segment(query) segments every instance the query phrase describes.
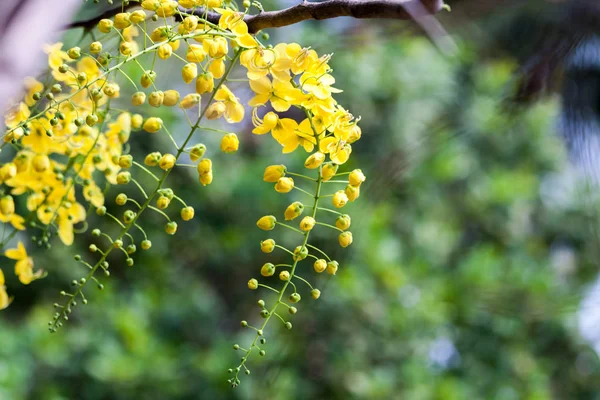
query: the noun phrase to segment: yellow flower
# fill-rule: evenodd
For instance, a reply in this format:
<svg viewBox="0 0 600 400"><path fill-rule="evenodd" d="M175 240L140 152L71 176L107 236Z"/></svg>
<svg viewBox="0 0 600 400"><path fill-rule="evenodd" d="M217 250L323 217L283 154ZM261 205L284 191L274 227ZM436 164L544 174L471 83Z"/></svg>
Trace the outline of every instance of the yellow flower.
<svg viewBox="0 0 600 400"><path fill-rule="evenodd" d="M340 190L336 192L332 198L332 202L335 207L337 208L341 208L347 204L348 200L348 198L346 194L343 190Z"/></svg>
<svg viewBox="0 0 600 400"><path fill-rule="evenodd" d="M360 169L354 169L349 175L349 184L353 186L360 186L366 179L365 175L364 175Z"/></svg>
<svg viewBox="0 0 600 400"><path fill-rule="evenodd" d="M285 220L292 220L296 218L301 215L304 209L304 205L300 202L296 201L289 205L286 209L284 213Z"/></svg>
<svg viewBox="0 0 600 400"><path fill-rule="evenodd" d="M215 100L220 101L224 103L226 107L225 114L225 119L230 123L235 123L239 122L243 119L245 111L243 105L239 101L239 100L225 85L221 85L221 86L215 95Z"/></svg>
<svg viewBox="0 0 600 400"><path fill-rule="evenodd" d="M58 228L59 237L65 245L70 246L74 240L74 231L73 226L78 223L84 221L86 218L86 210L80 203L68 201L59 209L56 221Z"/></svg>
<svg viewBox="0 0 600 400"><path fill-rule="evenodd" d="M250 80L257 80L271 73L273 77L280 81L290 81L289 71L292 63L286 52L287 44L281 42L272 49L266 49L259 47L254 48L243 52L240 58L240 63L248 69L247 76Z"/></svg>
<svg viewBox="0 0 600 400"><path fill-rule="evenodd" d="M333 162L339 165L344 164L349 158L352 151L351 145L340 139L334 136L324 138L319 145L320 151L326 154L330 154L330 157Z"/></svg>
<svg viewBox="0 0 600 400"><path fill-rule="evenodd" d="M360 187L358 186L347 185L345 191L349 201L353 202L354 201L359 197L360 193Z"/></svg>
<svg viewBox="0 0 600 400"><path fill-rule="evenodd" d="M12 298L9 298L9 297L6 291L5 280L5 278L2 270L0 268L0 310L6 309L10 304L12 302Z"/></svg>
<svg viewBox="0 0 600 400"><path fill-rule="evenodd" d="M275 111L284 112L288 110L291 106L293 101L301 95L300 91L294 87L290 81L281 81L277 80L271 81L267 76L254 80L250 80L249 84L251 88L257 95L247 103L252 107L266 104L269 100Z"/></svg>
<svg viewBox="0 0 600 400"><path fill-rule="evenodd" d="M62 50L63 43L59 42L52 45L45 45L44 50L48 55L48 64L51 69L54 70L58 69L65 61L70 60L66 52Z"/></svg>
<svg viewBox="0 0 600 400"><path fill-rule="evenodd" d="M276 222L276 217L271 215L267 215L260 218L257 222L257 226L261 229L267 231L274 229Z"/></svg>
<svg viewBox="0 0 600 400"><path fill-rule="evenodd" d="M292 178L288 177L281 177L277 182L274 187L275 187L275 190L279 193L287 193L291 191L294 187L294 182Z"/></svg>
<svg viewBox="0 0 600 400"><path fill-rule="evenodd" d="M251 48L257 47L259 45L256 41L248 32L248 28L246 24L243 20L245 14L228 9L215 8L216 11L222 14L219 21L219 27L223 29L228 29L236 35L236 41L240 47Z"/></svg>
<svg viewBox="0 0 600 400"><path fill-rule="evenodd" d="M6 195L0 198L0 212L4 215L10 216L14 214L15 210L15 206L13 197L9 195Z"/></svg>
<svg viewBox="0 0 600 400"><path fill-rule="evenodd" d="M264 172L263 179L265 182L269 182L273 183L276 182L286 174L287 168L283 165L271 165L266 168Z"/></svg>
<svg viewBox="0 0 600 400"><path fill-rule="evenodd" d="M265 134L271 131L277 124L279 120L278 115L272 112L266 113L263 120L258 117L257 108L254 108L252 116L253 120L253 123L255 127L252 132L260 135Z"/></svg>
<svg viewBox="0 0 600 400"><path fill-rule="evenodd" d="M226 69L224 58L220 58L218 59L214 59L210 62L208 66L208 70L215 78L219 79L223 77L225 73Z"/></svg>
<svg viewBox="0 0 600 400"><path fill-rule="evenodd" d="M19 241L17 248L13 249L9 249L5 251L4 255L9 258L17 261L15 265L15 273L21 282L26 285L32 282L33 280L38 279L43 275L42 269L34 273L33 271L34 263L32 258L28 256L23 243ZM5 277L2 274L2 285Z"/></svg>
<svg viewBox="0 0 600 400"><path fill-rule="evenodd" d="M329 74L314 75L306 72L301 76L300 81L301 86L302 90L312 94L319 99L323 100L329 98L332 93L339 93L343 91L330 86L335 83L334 77Z"/></svg>
<svg viewBox="0 0 600 400"><path fill-rule="evenodd" d="M234 133L229 133L224 136L221 141L220 146L221 151L225 153L233 153L237 151L239 146L239 140L236 134Z"/></svg>
<svg viewBox="0 0 600 400"><path fill-rule="evenodd" d="M302 220L299 225L300 229L305 232L312 230L316 223L315 219L309 216L305 216Z"/></svg>
<svg viewBox="0 0 600 400"><path fill-rule="evenodd" d="M293 152L298 146L302 146L307 152L311 152L313 150L317 140L312 135L312 129L310 129L310 122L307 124L303 122L300 126L294 120L287 118L278 119L276 124L272 129L272 135L275 140L283 146L282 153L288 153Z"/></svg>

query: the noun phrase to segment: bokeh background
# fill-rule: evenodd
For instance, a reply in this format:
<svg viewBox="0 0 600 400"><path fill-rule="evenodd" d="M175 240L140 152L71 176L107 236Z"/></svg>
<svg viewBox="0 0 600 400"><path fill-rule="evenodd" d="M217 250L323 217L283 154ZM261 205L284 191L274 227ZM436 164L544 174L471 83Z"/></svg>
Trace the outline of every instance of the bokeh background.
<svg viewBox="0 0 600 400"><path fill-rule="evenodd" d="M345 19L305 23L271 32L271 43L294 41L334 55L332 62L341 104L362 118L363 139L355 146L350 168L362 168L368 177L359 200L347 207L353 219L354 244L345 251L338 250L333 234L316 232L317 244L331 250L341 266L336 277L310 275L323 293L319 301L301 301L292 332L273 325L267 334L267 356L250 360L251 373L235 391L228 387L226 370L240 361L231 344L251 341L252 332L239 327L239 320L259 321L257 300L268 294L247 290L246 283L268 258L259 251L259 241L269 237L254 226L259 216L279 210L278 216L296 196L278 194L261 178L265 166L286 161L289 166L302 164L302 154L290 162L279 154L278 145L266 137L252 136L250 120L231 128L241 137L241 150L235 155L218 154L219 134L204 131L196 138L208 145L215 164L215 182L203 188L191 172L181 168L170 175L169 186L196 208L196 220L181 224L176 238L165 236L161 217L146 217L144 225L155 246L148 252L138 252L133 268L115 261L104 291L88 291L89 305L78 307L65 327L51 336L45 328L61 291L85 272L72 258L93 242L89 231L78 236L75 245L67 249L56 242L51 251L32 249L37 267L48 270L49 276L24 287L7 273L9 291L16 299L0 316L0 399L447 399L600 399L600 297L596 295L599 251L596 195L572 171L556 128L561 98L554 92L526 104L511 101L518 81L518 55L505 46L509 20L524 16L522 8L470 14L464 7L474 2L453 2L454 13L440 17L458 47L453 56L443 54L415 25L394 21L376 22ZM141 132L132 135L132 153L139 156L167 146L166 138ZM184 135L186 124L177 113L161 109L162 117L175 135ZM158 75L179 82L179 68L162 64ZM102 7L86 2L76 19L95 15ZM79 42L81 30L65 34L66 47ZM292 243L286 232L274 231L275 240ZM250 92L241 85L233 90L245 100ZM265 2L265 8L280 8L290 3ZM104 225L96 215L90 216L90 227Z"/></svg>

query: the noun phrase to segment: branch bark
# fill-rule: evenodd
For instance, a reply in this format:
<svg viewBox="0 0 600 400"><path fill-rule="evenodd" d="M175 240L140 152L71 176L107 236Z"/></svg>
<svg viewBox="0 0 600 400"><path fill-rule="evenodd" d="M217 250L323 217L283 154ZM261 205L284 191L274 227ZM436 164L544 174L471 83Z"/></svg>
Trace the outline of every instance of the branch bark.
<svg viewBox="0 0 600 400"><path fill-rule="evenodd" d="M395 19L408 20L422 18L438 12L442 9L443 0L327 0L320 2L310 2L306 1L286 9L275 11L265 11L258 14L245 16L244 20L248 26L249 33L255 33L263 29L289 26L307 20L321 20L342 17L351 17L359 19ZM218 22L220 15L215 12L207 12L201 8L193 12L200 17L205 16L211 22ZM411 9L423 10L417 15L407 11Z"/></svg>

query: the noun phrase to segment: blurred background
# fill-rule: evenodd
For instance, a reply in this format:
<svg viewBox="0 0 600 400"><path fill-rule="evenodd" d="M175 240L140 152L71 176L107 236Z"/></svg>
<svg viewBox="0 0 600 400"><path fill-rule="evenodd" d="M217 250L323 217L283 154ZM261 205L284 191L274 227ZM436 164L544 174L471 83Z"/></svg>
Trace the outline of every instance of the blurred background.
<svg viewBox="0 0 600 400"><path fill-rule="evenodd" d="M301 166L303 154L289 162L270 138L252 136L250 119L232 128L241 138L240 150L235 156L218 153L219 134L204 131L196 138L207 145L215 166L215 182L203 188L189 170L177 168L169 178L170 188L196 208L196 219L182 224L175 238L165 236L161 217L146 217L144 225L154 244L151 251L137 253L135 267L116 260L103 291L88 291L89 305L77 308L67 325L53 336L45 329L61 290L85 273L72 257L93 242L89 231L78 236L70 249L56 243L50 252L31 248L38 268L48 270L48 277L24 287L9 273L6 282L15 300L0 316L0 399L502 399L600 399L600 339L599 226L597 192L569 162L569 140L563 140L565 115L569 64L557 62L561 42L589 27L569 20L570 2L457 1L449 2L454 11L437 16L456 44L456 50L444 55L415 23L392 21L362 21L343 19L305 23L271 31L271 43L294 41L323 53L335 53L332 59L339 103L362 118L363 139L355 145L352 161L345 169L360 168L368 175L359 200L347 206L353 221L354 245L339 251L334 235L317 231L315 241L341 263L336 277L307 273L322 291L321 299L301 302L290 332L273 324L267 335L267 357L250 359L251 373L235 391L228 387L226 370L240 361L231 344L250 342L253 332L239 328L239 320L259 321L257 300L268 294L247 290L246 283L268 259L284 262L284 254L262 255L258 242L270 236L254 227L258 217L284 208L297 197L277 194L261 179L265 166L277 163ZM131 135L132 154L140 156L167 147L166 138L141 132ZM162 117L176 137L187 133L181 115L161 108ZM164 86L180 85L179 69L162 63L157 72ZM100 14L102 6L85 3L76 20ZM64 35L65 47L79 43L81 30ZM293 244L287 232L273 231L275 240ZM264 2L265 9L283 8L291 2ZM251 95L246 87L232 88L244 100ZM90 228L104 224L95 214L90 217ZM122 89L123 105L130 95Z"/></svg>

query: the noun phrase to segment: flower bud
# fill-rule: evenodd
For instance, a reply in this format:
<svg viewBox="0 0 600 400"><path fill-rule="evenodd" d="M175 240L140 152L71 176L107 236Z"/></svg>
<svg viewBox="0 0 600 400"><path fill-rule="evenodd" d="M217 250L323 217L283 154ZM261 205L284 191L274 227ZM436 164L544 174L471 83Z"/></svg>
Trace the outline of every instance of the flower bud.
<svg viewBox="0 0 600 400"><path fill-rule="evenodd" d="M130 155L121 155L119 158L118 163L121 168L127 169L131 167L133 162L133 157Z"/></svg>
<svg viewBox="0 0 600 400"><path fill-rule="evenodd" d="M8 180L16 176L18 170L16 165L14 164L16 163L8 163L3 165L0 169L0 178L3 182L4 181Z"/></svg>
<svg viewBox="0 0 600 400"><path fill-rule="evenodd" d="M202 159L199 163L197 167L197 172L201 175L208 173L212 171L212 161L209 159Z"/></svg>
<svg viewBox="0 0 600 400"><path fill-rule="evenodd" d="M220 118L225 112L226 111L226 107L224 103L222 102L215 102L209 106L205 114L207 119L212 120Z"/></svg>
<svg viewBox="0 0 600 400"><path fill-rule="evenodd" d="M0 199L0 211L4 216L9 217L15 212L15 206L13 197L9 195L6 195L1 198Z"/></svg>
<svg viewBox="0 0 600 400"><path fill-rule="evenodd" d="M130 15L129 13L125 12L123 13L117 13L114 17L114 24L115 28L120 29L124 29L130 26L131 26Z"/></svg>
<svg viewBox="0 0 600 400"><path fill-rule="evenodd" d="M355 142L361 138L361 133L362 135L361 128L357 125L356 124L350 129L349 134L346 143L351 144Z"/></svg>
<svg viewBox="0 0 600 400"><path fill-rule="evenodd" d="M149 250L151 248L152 244L150 240L143 240L141 243L141 248L144 250Z"/></svg>
<svg viewBox="0 0 600 400"><path fill-rule="evenodd" d="M72 59L75 60L80 58L81 56L81 49L78 47L73 47L67 51L67 55Z"/></svg>
<svg viewBox="0 0 600 400"><path fill-rule="evenodd" d="M316 289L313 289L311 292L311 297L316 300L320 297L321 294L320 290Z"/></svg>
<svg viewBox="0 0 600 400"><path fill-rule="evenodd" d="M299 225L300 229L305 232L312 230L316 223L315 219L313 217L307 216L302 219L302 220Z"/></svg>
<svg viewBox="0 0 600 400"><path fill-rule="evenodd" d="M289 297L290 302L295 303L299 302L301 299L301 297L299 293L295 292L296 293L292 293Z"/></svg>
<svg viewBox="0 0 600 400"><path fill-rule="evenodd" d="M248 288L252 290L256 290L258 287L258 281L255 279L250 279L248 282Z"/></svg>
<svg viewBox="0 0 600 400"><path fill-rule="evenodd" d="M293 257L294 261L299 261L305 259L308 255L308 251L307 247L303 246L297 246L294 250L294 255Z"/></svg>
<svg viewBox="0 0 600 400"><path fill-rule="evenodd" d="M188 221L192 219L193 219L195 212L193 207L189 206L182 208L180 212L180 215L183 221Z"/></svg>
<svg viewBox="0 0 600 400"><path fill-rule="evenodd" d="M183 98L180 103L181 108L188 109L189 109L196 106L200 103L201 99L200 95L196 93L190 93L183 97Z"/></svg>
<svg viewBox="0 0 600 400"><path fill-rule="evenodd" d="M327 264L326 260L322 259L319 259L314 262L313 267L316 273L321 273L326 270Z"/></svg>
<svg viewBox="0 0 600 400"><path fill-rule="evenodd" d="M267 215L260 218L257 222L257 226L261 229L266 231L273 230L277 221L275 216L271 215Z"/></svg>
<svg viewBox="0 0 600 400"><path fill-rule="evenodd" d="M281 271L279 275L279 279L283 281L289 281L290 279L290 274L289 272L284 270L285 271Z"/></svg>
<svg viewBox="0 0 600 400"><path fill-rule="evenodd" d="M127 171L122 171L117 174L116 180L118 184L126 184L130 182L131 180L131 174Z"/></svg>
<svg viewBox="0 0 600 400"><path fill-rule="evenodd" d="M155 117L150 117L144 122L143 127L144 130L150 133L155 133L159 131L162 127L163 126L163 122L161 118Z"/></svg>
<svg viewBox="0 0 600 400"><path fill-rule="evenodd" d="M275 271L275 266L271 263L266 263L261 267L261 271L260 271L262 276L267 277L274 275Z"/></svg>
<svg viewBox="0 0 600 400"><path fill-rule="evenodd" d="M157 192L159 195L167 197L170 201L171 200L174 198L174 193L172 189L168 188L162 188L164 189L159 189Z"/></svg>
<svg viewBox="0 0 600 400"><path fill-rule="evenodd" d="M335 224L337 228L342 230L346 230L350 227L351 223L351 219L349 215L345 214L338 217Z"/></svg>
<svg viewBox="0 0 600 400"><path fill-rule="evenodd" d="M176 233L177 229L177 223L173 221L169 221L165 226L165 232L170 235L174 235Z"/></svg>
<svg viewBox="0 0 600 400"><path fill-rule="evenodd" d="M194 63L187 63L182 69L182 78L185 83L189 83L193 81L196 78L197 74L197 65Z"/></svg>
<svg viewBox="0 0 600 400"><path fill-rule="evenodd" d="M86 124L91 127L95 125L98 121L99 120L97 115L95 114L89 114L86 118Z"/></svg>
<svg viewBox="0 0 600 400"><path fill-rule="evenodd" d="M304 164L305 167L309 169L315 169L317 168L324 162L325 158L325 154L324 154L320 152L315 152L307 158Z"/></svg>
<svg viewBox="0 0 600 400"><path fill-rule="evenodd" d="M304 209L304 205L300 202L296 201L289 205L286 209L284 213L285 220L292 220L296 218L301 215Z"/></svg>
<svg viewBox="0 0 600 400"><path fill-rule="evenodd" d="M348 200L348 198L345 192L341 190L340 190L336 192L332 198L332 202L335 207L337 208L341 208L347 204Z"/></svg>
<svg viewBox="0 0 600 400"><path fill-rule="evenodd" d="M188 33L192 32L197 29L198 23L198 17L197 17L193 15L185 18L184 19L182 23L185 32ZM181 6L181 1L180 4Z"/></svg>
<svg viewBox="0 0 600 400"><path fill-rule="evenodd" d="M199 63L203 62L206 56L206 54L202 46L197 44L189 44L188 47L186 54L186 60L190 62Z"/></svg>
<svg viewBox="0 0 600 400"><path fill-rule="evenodd" d="M90 49L90 53L95 54L97 54L101 52L102 50L102 43L98 41L96 41L91 43L89 49Z"/></svg>
<svg viewBox="0 0 600 400"><path fill-rule="evenodd" d="M291 191L294 187L294 182L292 178L290 177L281 177L277 182L274 187L277 192L280 193L287 193Z"/></svg>
<svg viewBox="0 0 600 400"><path fill-rule="evenodd" d="M104 216L106 213L106 207L102 206L96 209L96 214L100 216Z"/></svg>
<svg viewBox="0 0 600 400"><path fill-rule="evenodd" d="M276 242L272 239L268 239L260 242L261 250L262 252L266 253L270 253L274 250Z"/></svg>
<svg viewBox="0 0 600 400"><path fill-rule="evenodd" d="M123 221L127 224L131 224L135 219L137 217L137 213L131 210L126 210L123 215Z"/></svg>
<svg viewBox="0 0 600 400"><path fill-rule="evenodd" d="M338 239L340 246L345 248L351 245L353 240L352 233L348 231L344 232L339 235Z"/></svg>
<svg viewBox="0 0 600 400"><path fill-rule="evenodd" d="M339 265L337 262L338 261L331 261L327 263L327 267L326 269L328 274L333 275L335 275L338 269Z"/></svg>
<svg viewBox="0 0 600 400"><path fill-rule="evenodd" d="M162 91L154 91L149 94L148 98L148 102L151 106L155 107L159 107L163 104L164 100L164 92Z"/></svg>
<svg viewBox="0 0 600 400"><path fill-rule="evenodd" d="M120 91L120 87L115 83L109 83L104 86L103 91L109 98L114 98L119 97Z"/></svg>
<svg viewBox="0 0 600 400"><path fill-rule="evenodd" d="M164 59L168 59L172 54L173 50L171 46L170 45L165 43L158 48L157 53L158 57L164 60Z"/></svg>
<svg viewBox="0 0 600 400"><path fill-rule="evenodd" d="M157 207L158 208L162 210L162 209L166 209L169 205L170 204L170 200L167 197L163 196L159 196L156 203Z"/></svg>
<svg viewBox="0 0 600 400"><path fill-rule="evenodd" d="M133 129L138 129L142 126L143 122L143 117L139 114L133 114L131 118L131 125Z"/></svg>
<svg viewBox="0 0 600 400"><path fill-rule="evenodd" d="M164 170L168 170L172 169L175 165L176 161L176 157L174 155L170 154L167 153L162 156L159 162L159 167Z"/></svg>
<svg viewBox="0 0 600 400"><path fill-rule="evenodd" d="M126 204L128 199L127 195L125 193L121 193L116 196L115 201L117 205L122 206Z"/></svg>
<svg viewBox="0 0 600 400"><path fill-rule="evenodd" d="M239 140L236 134L234 133L229 133L224 136L223 137L220 144L220 148L222 152L227 153L233 153L237 151L239 147Z"/></svg>
<svg viewBox="0 0 600 400"><path fill-rule="evenodd" d="M48 156L44 154L38 154L33 158L32 163L33 169L37 172L43 172L49 169L51 164L50 165L50 160Z"/></svg>
<svg viewBox="0 0 600 400"><path fill-rule="evenodd" d="M196 92L199 94L203 94L208 92L212 92L214 89L214 79L212 73L208 72L206 73L200 74L196 80Z"/></svg>
<svg viewBox="0 0 600 400"><path fill-rule="evenodd" d="M354 169L349 175L349 184L356 187L360 186L366 179L365 175L364 175L360 169Z"/></svg>
<svg viewBox="0 0 600 400"><path fill-rule="evenodd" d="M358 186L347 185L345 191L345 193L349 201L352 202L358 198L360 194L360 187Z"/></svg>
<svg viewBox="0 0 600 400"><path fill-rule="evenodd" d="M159 161L160 161L162 156L159 152L153 152L151 153L150 153L145 157L144 164L148 166L154 166L158 165Z"/></svg>
<svg viewBox="0 0 600 400"><path fill-rule="evenodd" d="M146 15L144 11L142 10L136 10L130 14L130 18L129 18L132 23L136 23L137 24L142 22L145 21L146 17Z"/></svg>
<svg viewBox="0 0 600 400"><path fill-rule="evenodd" d="M338 165L330 162L329 163L325 163L322 168L321 175L323 179L323 181L327 181L331 179L337 172L338 168Z"/></svg>
<svg viewBox="0 0 600 400"><path fill-rule="evenodd" d="M285 166L283 165L271 165L266 168L264 172L263 179L265 182L269 182L273 183L278 181L280 178L284 177L287 170Z"/></svg>
<svg viewBox="0 0 600 400"><path fill-rule="evenodd" d="M204 186L211 184L213 180L213 174L211 170L210 172L203 174L199 174L199 179L200 183Z"/></svg>
<svg viewBox="0 0 600 400"><path fill-rule="evenodd" d="M127 56L131 55L133 50L133 46L132 43L126 41L122 41L124 42L121 42L119 48L119 52L123 55Z"/></svg>
<svg viewBox="0 0 600 400"><path fill-rule="evenodd" d="M142 87L147 88L151 86L155 80L156 78L156 72L151 70L146 70L142 75L140 82L142 86Z"/></svg>
<svg viewBox="0 0 600 400"><path fill-rule="evenodd" d="M190 158L192 162L195 162L202 158L205 153L207 147L203 144L195 144L190 151Z"/></svg>
<svg viewBox="0 0 600 400"><path fill-rule="evenodd" d="M174 90L171 89L164 92L164 94L163 105L171 107L172 106L176 105L179 101L180 95L178 91Z"/></svg>
<svg viewBox="0 0 600 400"><path fill-rule="evenodd" d="M146 100L146 95L144 92L138 91L132 95L132 104L135 106L139 106L143 104Z"/></svg>

